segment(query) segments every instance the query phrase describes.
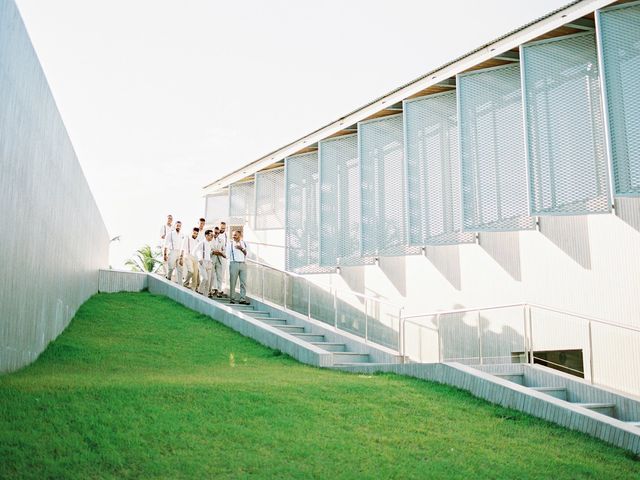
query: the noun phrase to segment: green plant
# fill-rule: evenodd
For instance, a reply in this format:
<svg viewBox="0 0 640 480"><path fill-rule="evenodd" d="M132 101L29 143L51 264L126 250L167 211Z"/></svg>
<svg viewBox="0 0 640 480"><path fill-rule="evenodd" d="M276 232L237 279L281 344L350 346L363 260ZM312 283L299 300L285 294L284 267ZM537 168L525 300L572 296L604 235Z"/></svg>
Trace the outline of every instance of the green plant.
<svg viewBox="0 0 640 480"><path fill-rule="evenodd" d="M130 267L132 271L139 272L148 272L152 273L156 272L162 263L160 249L153 249L148 245L144 245L135 252L134 256L129 259L125 262L126 266Z"/></svg>

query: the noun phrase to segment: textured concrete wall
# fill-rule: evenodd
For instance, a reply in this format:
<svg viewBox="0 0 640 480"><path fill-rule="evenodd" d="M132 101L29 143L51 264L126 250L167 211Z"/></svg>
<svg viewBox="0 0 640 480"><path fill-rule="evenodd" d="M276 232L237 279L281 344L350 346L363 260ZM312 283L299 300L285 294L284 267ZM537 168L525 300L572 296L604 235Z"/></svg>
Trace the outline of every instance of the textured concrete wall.
<svg viewBox="0 0 640 480"><path fill-rule="evenodd" d="M108 264L108 233L81 169L41 67L16 6L13 0L0 0L0 223L2 230L0 252L0 372L12 371L32 362L67 325L80 305L98 290L98 269Z"/></svg>
<svg viewBox="0 0 640 480"><path fill-rule="evenodd" d="M109 293L122 292L139 292L148 288L148 277L147 273L116 270L99 270L99 292Z"/></svg>

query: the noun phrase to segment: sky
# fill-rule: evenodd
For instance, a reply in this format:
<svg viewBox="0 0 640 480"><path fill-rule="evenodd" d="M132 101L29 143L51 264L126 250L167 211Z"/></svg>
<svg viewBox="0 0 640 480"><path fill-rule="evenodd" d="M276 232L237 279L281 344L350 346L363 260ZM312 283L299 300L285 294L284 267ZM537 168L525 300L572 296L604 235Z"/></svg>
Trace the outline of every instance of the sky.
<svg viewBox="0 0 640 480"><path fill-rule="evenodd" d="M117 269L143 244L157 245L160 228L169 212L189 228L205 213L201 187L467 52L564 5L570 0L323 0L247 0L243 1L193 0L16 0L86 177L111 237L122 236L110 246L110 264Z"/></svg>

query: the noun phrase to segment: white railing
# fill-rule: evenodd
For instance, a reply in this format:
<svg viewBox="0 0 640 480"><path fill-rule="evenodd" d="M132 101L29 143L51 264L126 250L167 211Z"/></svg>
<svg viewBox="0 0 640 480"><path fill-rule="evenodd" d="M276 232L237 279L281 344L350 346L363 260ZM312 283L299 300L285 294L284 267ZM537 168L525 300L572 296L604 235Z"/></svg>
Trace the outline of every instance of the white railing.
<svg viewBox="0 0 640 480"><path fill-rule="evenodd" d="M334 286L310 281L304 276L283 270L248 258L247 264L248 272L247 288L250 295L281 307L285 310L293 311L332 326L336 329L350 333L369 341L398 351L402 349L401 327L403 307L374 297L339 289Z"/></svg>
<svg viewBox="0 0 640 480"><path fill-rule="evenodd" d="M536 304L518 303L477 308L459 309L404 316L401 322L401 354L414 361L423 362L455 361L468 364L511 363L533 363L545 365L579 376L593 383L640 395L640 328L603 320L572 312Z"/></svg>

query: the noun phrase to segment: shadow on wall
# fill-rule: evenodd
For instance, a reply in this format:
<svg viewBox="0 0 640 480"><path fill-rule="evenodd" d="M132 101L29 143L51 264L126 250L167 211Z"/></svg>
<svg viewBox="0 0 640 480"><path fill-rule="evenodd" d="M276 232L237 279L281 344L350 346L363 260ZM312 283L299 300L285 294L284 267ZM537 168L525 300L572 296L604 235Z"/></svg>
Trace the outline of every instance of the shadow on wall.
<svg viewBox="0 0 640 480"><path fill-rule="evenodd" d="M615 199L615 210L616 216L636 230L640 233L640 198L626 197L619 197Z"/></svg>
<svg viewBox="0 0 640 480"><path fill-rule="evenodd" d="M518 325L516 311L507 309L488 312L451 313L437 317L433 315L422 320L423 328L407 324L406 331L406 351L413 360L428 363L441 361L454 361L471 365L485 363L516 363L521 361L519 353L524 351L524 324ZM465 308L461 305L456 305L454 309ZM440 331L438 336L438 322L440 326Z"/></svg>
<svg viewBox="0 0 640 480"><path fill-rule="evenodd" d="M405 297L407 296L406 265L406 261L408 257L402 256L396 256L392 257L379 257L379 268L398 291L401 296Z"/></svg>
<svg viewBox="0 0 640 480"><path fill-rule="evenodd" d="M425 256L444 278L457 290L461 290L461 279L460 250L459 245L443 245L439 246L427 246L425 250Z"/></svg>
<svg viewBox="0 0 640 480"><path fill-rule="evenodd" d="M479 244L485 252L489 254L515 281L522 281L520 254L520 245L519 232L483 232L479 234Z"/></svg>
<svg viewBox="0 0 640 480"><path fill-rule="evenodd" d="M540 227L540 233L550 241L584 269L591 270L591 254L587 216L545 216L539 217Z"/></svg>

